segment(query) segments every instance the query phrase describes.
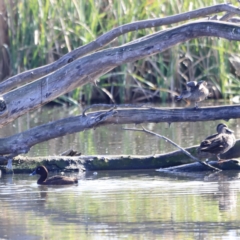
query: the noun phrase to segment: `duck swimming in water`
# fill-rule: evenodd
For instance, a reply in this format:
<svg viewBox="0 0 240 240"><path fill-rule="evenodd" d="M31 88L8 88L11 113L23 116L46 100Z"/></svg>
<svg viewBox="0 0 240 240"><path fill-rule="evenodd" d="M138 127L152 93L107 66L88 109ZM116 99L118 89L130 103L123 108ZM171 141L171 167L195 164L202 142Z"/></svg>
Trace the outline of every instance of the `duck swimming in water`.
<svg viewBox="0 0 240 240"><path fill-rule="evenodd" d="M227 152L230 149L235 145L236 141L235 137L232 130L227 127L227 125L221 123L216 127L217 133L206 138L206 139L202 141L198 150L200 152L209 152L207 153L217 154L218 161L220 161L220 154Z"/></svg>
<svg viewBox="0 0 240 240"><path fill-rule="evenodd" d="M195 81L191 81L187 83L187 88L188 86L189 90L184 90L180 96L176 96L175 98L178 102L179 101L183 99L186 99L186 101L194 102L195 104L195 109L199 108L198 107L198 102L205 100L209 94L209 91L207 87L207 82L205 81L198 81L200 82Z"/></svg>
<svg viewBox="0 0 240 240"><path fill-rule="evenodd" d="M48 175L48 171L46 167L44 166L39 166L30 174L31 176L39 173L40 177L37 182L38 184L45 185L61 185L76 184L78 183L78 179L77 178L73 178L64 176L54 176L47 179Z"/></svg>

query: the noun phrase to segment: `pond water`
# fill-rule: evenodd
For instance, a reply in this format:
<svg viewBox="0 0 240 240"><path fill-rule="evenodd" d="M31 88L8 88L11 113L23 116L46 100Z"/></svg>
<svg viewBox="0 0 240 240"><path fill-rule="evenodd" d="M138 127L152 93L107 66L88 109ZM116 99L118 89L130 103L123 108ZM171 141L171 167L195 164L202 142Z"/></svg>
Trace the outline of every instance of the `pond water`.
<svg viewBox="0 0 240 240"><path fill-rule="evenodd" d="M187 175L172 175L154 170L144 171L120 171L73 173L68 175L79 175L79 185L64 187L55 187L37 186L37 176L31 177L27 174L2 175L0 179L0 239L113 239L236 239L240 239L240 184L239 173L232 171L214 174L210 173ZM33 156L56 155L70 148L80 151L83 155L104 154L136 154L143 155L167 152L177 150L161 139L143 133L126 131L122 130L122 126L112 125L70 135L49 141L33 147L28 155ZM240 138L240 120L230 120L229 122L219 121L188 123L174 123L169 127L166 123L156 124L143 124L147 128L168 137L184 147L195 145L199 144L206 136L213 134L218 123L223 122L235 131L236 138ZM6 136L26 130L31 127L61 118L78 114L80 109L53 108L55 109L44 108L26 115L0 130L0 137Z"/></svg>
<svg viewBox="0 0 240 240"><path fill-rule="evenodd" d="M32 177L26 174L4 175L0 178L0 201L1 205L0 220L0 239L79 239L83 240L100 239L204 239L240 239L240 184L239 173L232 171L215 174L206 173L202 174L172 176L165 173L152 170L144 171L113 171L96 173L90 172L79 175L79 185L64 187L37 186L36 177Z"/></svg>

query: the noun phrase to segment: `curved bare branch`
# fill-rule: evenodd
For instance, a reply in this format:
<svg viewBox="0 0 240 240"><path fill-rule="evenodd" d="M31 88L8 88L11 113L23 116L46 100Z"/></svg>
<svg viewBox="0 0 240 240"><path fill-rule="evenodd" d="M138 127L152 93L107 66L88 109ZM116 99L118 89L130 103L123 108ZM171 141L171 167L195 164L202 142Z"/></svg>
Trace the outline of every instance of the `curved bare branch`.
<svg viewBox="0 0 240 240"><path fill-rule="evenodd" d="M37 68L29 70L15 76L11 77L5 81L0 84L0 94L3 94L19 85L23 85L31 82L39 78L47 75L68 64L85 55L102 48L113 40L117 37L123 34L141 29L156 27L175 23L205 16L222 12L226 12L231 14L231 17L236 14L236 15L240 15L240 9L229 4L220 4L195 10L188 12L162 18L147 20L139 21L128 24L123 25L116 28L104 34L99 37L94 41L90 43L80 47L65 55L53 63ZM229 14L228 17L223 17L222 21L223 20L227 20L229 18Z"/></svg>
<svg viewBox="0 0 240 240"><path fill-rule="evenodd" d="M77 87L93 81L98 77L109 71L111 69L122 64L134 61L163 51L179 43L195 38L206 36L219 37L231 40L240 40L240 26L230 23L215 21L200 21L198 22L190 23L151 35L138 42L135 41L124 46L116 48L107 49L79 59L49 75L3 95L6 106L4 112L0 112L0 125L2 126L30 110L37 108L43 105L61 95L71 91Z"/></svg>

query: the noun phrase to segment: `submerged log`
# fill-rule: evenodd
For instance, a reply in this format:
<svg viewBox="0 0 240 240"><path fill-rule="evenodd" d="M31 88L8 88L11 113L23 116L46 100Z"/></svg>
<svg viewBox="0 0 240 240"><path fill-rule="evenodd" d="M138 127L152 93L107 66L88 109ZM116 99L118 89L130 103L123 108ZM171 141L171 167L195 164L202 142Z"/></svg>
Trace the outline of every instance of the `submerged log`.
<svg viewBox="0 0 240 240"><path fill-rule="evenodd" d="M30 157L18 156L13 159L13 163L14 173L28 173L30 172L39 165L44 165L51 171L90 171L113 170L128 170L151 169L167 168L187 164L193 162L191 158L187 157L182 151L176 151L165 154L147 155L142 156L136 155L128 156L130 155L113 155L75 156L74 157L68 156L58 156L36 157ZM240 156L239 145L240 145L240 141L237 141L236 145L229 151L223 155L221 155L221 158L226 159L235 158ZM193 155L197 155L197 145L192 147L185 149ZM0 170L6 173L6 167L7 161L0 161ZM200 172L203 167L201 164L194 163L194 168L198 168ZM233 160L234 167L230 167L233 169L240 170L238 164ZM211 159L216 160L216 157ZM218 168L223 169L222 166Z"/></svg>
<svg viewBox="0 0 240 240"><path fill-rule="evenodd" d="M194 163L186 164L178 166L166 168L162 168L157 171L181 172L195 172L206 171L210 171L208 167L197 162ZM209 161L208 164L210 164L212 166L222 170L240 170L240 164L239 160L235 159L229 159L231 160L219 161Z"/></svg>
<svg viewBox="0 0 240 240"><path fill-rule="evenodd" d="M37 157L27 157L19 156L13 159L13 165L14 173L26 173L30 172L39 165L45 165L49 171L90 171L113 170L126 170L149 169L155 169L165 167L175 166L192 162L190 158L178 158L178 152L166 154L157 155L143 156L131 156L127 155L115 156L108 155L88 156L78 156L74 157L66 156L59 156ZM1 162L0 169L6 174L6 167L7 161L5 162Z"/></svg>

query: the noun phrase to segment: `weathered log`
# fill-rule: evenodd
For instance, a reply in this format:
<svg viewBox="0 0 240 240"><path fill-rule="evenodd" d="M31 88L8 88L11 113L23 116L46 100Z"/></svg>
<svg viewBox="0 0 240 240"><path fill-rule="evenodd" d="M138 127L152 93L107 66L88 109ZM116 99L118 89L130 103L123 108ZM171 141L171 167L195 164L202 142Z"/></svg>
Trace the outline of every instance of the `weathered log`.
<svg viewBox="0 0 240 240"><path fill-rule="evenodd" d="M114 109L107 111L99 112L95 114L88 116L84 116L82 115L77 117L73 117L67 118L36 127L18 134L8 137L0 139L0 155L9 154L13 154L17 155L23 153L27 153L33 145L54 138L79 131L84 131L84 130L98 126L101 122L107 120L105 119L117 113ZM5 160L0 157L0 162Z"/></svg>
<svg viewBox="0 0 240 240"><path fill-rule="evenodd" d="M139 21L119 26L100 36L95 40L90 43L80 47L63 56L59 59L51 64L27 71L12 77L0 84L0 94L3 94L19 85L23 85L31 82L45 75L49 74L66 65L85 55L100 49L113 40L117 37L129 32L138 30L143 29L157 27L165 25L169 25L175 23L188 20L188 21L195 18L203 17L222 12L226 12L228 13L219 19L225 21L229 20L229 16L240 15L240 10L232 5L224 3L191 11L188 12L162 18L146 20Z"/></svg>
<svg viewBox="0 0 240 240"><path fill-rule="evenodd" d="M77 87L82 86L87 83L95 81L97 77L122 64L135 61L151 55L159 53L177 44L196 38L205 36L218 37L224 38L230 40L240 40L240 26L230 23L215 21L198 21L159 32L139 40L131 42L123 46L100 51L76 60L61 68L55 72L35 81L31 83L11 91L3 95L4 100L7 108L2 112L0 112L0 125L2 126L12 121L27 112L43 105L63 94L67 93L73 90Z"/></svg>
<svg viewBox="0 0 240 240"><path fill-rule="evenodd" d="M73 133L78 132L108 124L130 124L128 123L138 124L146 122L155 122L153 123L166 122L170 123L173 122L206 121L221 119L228 117L228 119L233 118L240 118L240 105L229 105L231 106L211 107L206 107L197 109L175 108L133 108L121 109L117 108L112 111L99 111L73 117L66 118L35 127L24 132L0 139L0 155L7 154L16 154L27 153L31 147L41 142Z"/></svg>
<svg viewBox="0 0 240 240"><path fill-rule="evenodd" d="M46 166L49 170L70 171L91 171L114 170L128 170L151 169L156 169L177 166L189 163L192 163L192 159L188 157L181 151L176 151L165 154L160 154L144 156L114 155L116 156L110 155L82 156L73 157L61 156L35 157L30 157L18 156L13 159L13 167L15 173L24 172L30 172L38 165L42 164ZM221 155L221 159L230 159L231 156L236 157L240 156L239 145L240 147L240 141L239 139L235 146L229 151L223 155ZM193 155L197 155L197 145L192 147L185 149ZM2 171L5 172L7 160L0 162L0 170L4 170ZM216 159L214 156L212 159Z"/></svg>
<svg viewBox="0 0 240 240"><path fill-rule="evenodd" d="M171 167L158 169L158 171L162 171L179 172L194 172L207 171L211 171L208 167L197 162L194 163L186 164L185 164L178 166ZM240 164L239 160L235 159L229 159L231 160L220 161L222 162L216 161L209 161L208 164L210 164L212 166L222 170L240 170Z"/></svg>
<svg viewBox="0 0 240 240"><path fill-rule="evenodd" d="M182 164L189 163L189 159L179 159L171 155L168 156L164 154L165 155L143 156L131 156L127 155L115 156L106 155L94 156L85 156L71 157L59 156L37 157L27 157L19 156L13 159L13 165L14 173L29 172L33 169L38 165L45 165L49 170L70 171L90 171L113 170L126 170L149 169L155 169L157 168L174 166ZM2 161L0 166L0 170L6 173L6 167L7 161Z"/></svg>

